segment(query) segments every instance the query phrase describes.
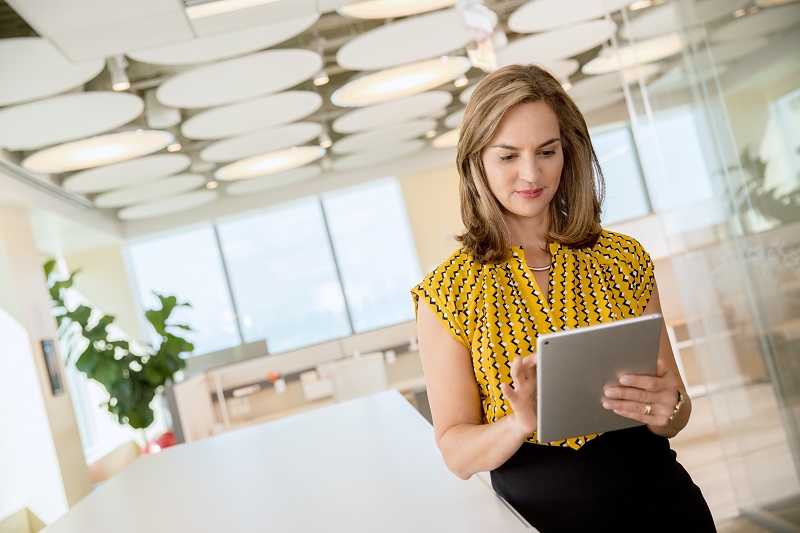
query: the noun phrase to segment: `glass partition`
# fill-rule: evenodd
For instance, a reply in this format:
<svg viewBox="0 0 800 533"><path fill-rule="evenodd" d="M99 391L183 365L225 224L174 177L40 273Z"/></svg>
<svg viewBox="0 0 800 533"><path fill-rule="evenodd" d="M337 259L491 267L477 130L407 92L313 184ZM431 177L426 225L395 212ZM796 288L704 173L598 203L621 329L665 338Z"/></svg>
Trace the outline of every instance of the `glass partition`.
<svg viewBox="0 0 800 533"><path fill-rule="evenodd" d="M617 13L621 26L618 45L640 60L652 55L658 38L678 36L681 51L659 62L656 75L640 61L631 63L636 81L625 89L626 101L654 212L659 216L669 250L669 263L677 282L684 318L671 324L678 357L699 369L722 446L723 463L735 495L734 512L773 530L800 529L800 484L798 477L800 391L800 88L800 5L793 2L760 1L674 0L666 2L635 2L646 8Z"/></svg>

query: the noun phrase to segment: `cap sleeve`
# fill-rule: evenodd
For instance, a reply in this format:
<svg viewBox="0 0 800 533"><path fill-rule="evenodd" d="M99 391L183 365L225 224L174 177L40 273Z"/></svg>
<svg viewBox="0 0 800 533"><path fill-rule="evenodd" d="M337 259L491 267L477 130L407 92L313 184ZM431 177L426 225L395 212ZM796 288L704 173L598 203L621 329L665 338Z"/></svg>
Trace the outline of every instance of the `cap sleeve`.
<svg viewBox="0 0 800 533"><path fill-rule="evenodd" d="M428 305L443 326L450 334L454 338L465 347L469 347L463 319L457 305L457 300L454 296L454 287L448 282L448 278L437 279L437 271L433 271L422 283L411 289L415 304L415 315L418 311L418 306L422 300Z"/></svg>
<svg viewBox="0 0 800 533"><path fill-rule="evenodd" d="M630 290L633 296L633 302L636 308L636 314L639 315L643 313L649 303L655 283L654 268L650 255L640 243L634 239L630 238L630 242L629 261L632 268L630 274Z"/></svg>

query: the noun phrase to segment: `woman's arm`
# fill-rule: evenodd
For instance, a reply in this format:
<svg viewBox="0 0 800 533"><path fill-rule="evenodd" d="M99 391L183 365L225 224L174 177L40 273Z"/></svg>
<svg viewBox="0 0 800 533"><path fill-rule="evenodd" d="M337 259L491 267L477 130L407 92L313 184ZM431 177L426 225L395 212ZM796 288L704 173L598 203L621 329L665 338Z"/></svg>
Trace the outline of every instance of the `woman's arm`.
<svg viewBox="0 0 800 533"><path fill-rule="evenodd" d="M516 358L510 366L515 389L502 384L501 388L515 411L492 424L484 424L479 392L470 354L466 347L452 337L425 303L419 302L417 317L420 355L426 380L428 397L433 418L435 438L447 467L460 478L468 479L475 473L494 469L500 466L518 450L525 440L536 428L535 387L536 382L534 357Z"/></svg>
<svg viewBox="0 0 800 533"><path fill-rule="evenodd" d="M604 407L626 417L646 423L652 433L669 438L674 437L687 425L691 412L691 401L681 378L665 325L662 326L656 376L645 376L629 375L620 377L620 385L606 389L607 400L603 402ZM661 307L657 286L654 285L652 295L644 314L661 313ZM679 412L673 420L669 420L678 402L678 389L684 401ZM649 414L645 414L646 406L651 405Z"/></svg>

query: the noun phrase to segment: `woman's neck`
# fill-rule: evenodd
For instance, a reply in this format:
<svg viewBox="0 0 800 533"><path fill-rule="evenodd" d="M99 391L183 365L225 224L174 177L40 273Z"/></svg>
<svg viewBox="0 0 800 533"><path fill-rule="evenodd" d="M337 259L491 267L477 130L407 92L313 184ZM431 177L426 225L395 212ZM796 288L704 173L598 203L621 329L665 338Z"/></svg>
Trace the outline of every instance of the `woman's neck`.
<svg viewBox="0 0 800 533"><path fill-rule="evenodd" d="M521 219L513 217L508 217L507 224L509 229L512 245L519 246L526 250L537 250L544 251L548 250L548 241L547 237L549 222L546 217L540 217L545 220L530 219L532 218Z"/></svg>

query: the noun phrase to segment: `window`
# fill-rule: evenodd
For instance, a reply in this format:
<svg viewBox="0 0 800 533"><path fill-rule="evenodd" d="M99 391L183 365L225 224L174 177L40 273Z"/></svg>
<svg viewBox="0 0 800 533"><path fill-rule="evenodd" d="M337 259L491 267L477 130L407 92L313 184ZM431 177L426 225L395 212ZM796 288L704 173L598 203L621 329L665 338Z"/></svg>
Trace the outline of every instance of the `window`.
<svg viewBox="0 0 800 533"><path fill-rule="evenodd" d="M606 184L606 194L603 209L602 220L605 225L647 215L650 211L629 129L625 127L619 127L614 129L595 133L591 133L592 142L601 165Z"/></svg>
<svg viewBox="0 0 800 533"><path fill-rule="evenodd" d="M346 308L319 201L315 197L280 206L258 215L245 217L219 224L220 241L229 272L233 297L241 317L244 340L248 342L265 339L270 353L277 353L345 336L351 333L346 312Z"/></svg>
<svg viewBox="0 0 800 533"><path fill-rule="evenodd" d="M414 308L408 291L422 276L400 186L395 179L384 179L326 194L322 200L351 318L355 332L361 332L414 319Z"/></svg>
<svg viewBox="0 0 800 533"><path fill-rule="evenodd" d="M179 302L189 302L191 307L178 307L171 316L174 321L187 324L193 329L184 336L196 345L194 354L201 354L240 344L241 340L236 326L235 317L213 228L206 226L171 235L131 244L128 251L136 282L140 302L143 308L149 309L159 305L153 291L163 295L175 295Z"/></svg>

